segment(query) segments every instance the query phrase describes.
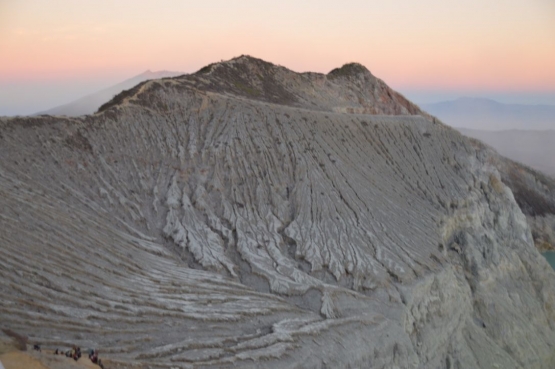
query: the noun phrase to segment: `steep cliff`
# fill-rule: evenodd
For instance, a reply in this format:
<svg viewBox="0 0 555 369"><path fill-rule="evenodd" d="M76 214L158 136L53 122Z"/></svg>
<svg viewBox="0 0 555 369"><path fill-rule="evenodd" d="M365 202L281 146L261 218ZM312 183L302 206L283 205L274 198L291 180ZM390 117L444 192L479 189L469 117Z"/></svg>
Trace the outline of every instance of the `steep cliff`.
<svg viewBox="0 0 555 369"><path fill-rule="evenodd" d="M497 157L497 167L499 168L503 181L510 187L514 194L516 201L527 218L529 225L531 229L535 245L541 251L555 250L555 179L526 166L501 157Z"/></svg>
<svg viewBox="0 0 555 369"><path fill-rule="evenodd" d="M147 82L117 96L95 115L78 118L47 117L0 119L0 296L1 324L49 347L75 343L83 347L100 347L113 366L168 368L179 367L402 368L552 368L555 364L555 274L534 247L531 230L510 189L503 182L492 152L426 115L359 64L349 64L326 75L311 73L298 74L251 57L242 57L205 67L196 74Z"/></svg>

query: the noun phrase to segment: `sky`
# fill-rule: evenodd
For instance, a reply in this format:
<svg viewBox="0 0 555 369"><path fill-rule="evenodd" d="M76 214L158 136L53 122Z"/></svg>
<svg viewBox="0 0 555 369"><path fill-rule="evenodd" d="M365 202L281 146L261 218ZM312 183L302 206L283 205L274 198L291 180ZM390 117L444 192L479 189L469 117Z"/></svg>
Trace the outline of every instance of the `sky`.
<svg viewBox="0 0 555 369"><path fill-rule="evenodd" d="M29 114L63 104L122 81L149 69L193 72L210 63L247 54L299 71L327 72L347 62L359 62L388 84L418 103L434 102L463 96L488 97L499 101L530 104L555 104L555 0L401 0L379 1L357 0L334 1L324 0L205 0L201 1L173 0L144 1L140 0L0 0L0 115Z"/></svg>

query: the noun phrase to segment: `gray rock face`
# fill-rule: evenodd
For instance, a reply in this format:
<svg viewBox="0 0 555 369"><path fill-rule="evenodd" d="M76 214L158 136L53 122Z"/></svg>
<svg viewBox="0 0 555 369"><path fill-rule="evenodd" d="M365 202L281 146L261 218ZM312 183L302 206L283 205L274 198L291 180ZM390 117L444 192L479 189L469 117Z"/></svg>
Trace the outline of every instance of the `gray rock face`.
<svg viewBox="0 0 555 369"><path fill-rule="evenodd" d="M526 216L537 248L542 251L555 249L555 180L549 176L518 163L500 157L496 157L496 165L500 171L502 179L513 191L515 198L521 209Z"/></svg>
<svg viewBox="0 0 555 369"><path fill-rule="evenodd" d="M470 141L480 150L490 150L490 160L499 171L502 180L512 191L517 203L525 215L532 233L535 244L539 251L555 250L555 179L551 176L552 156L547 152L554 149L542 145L538 146L538 139L542 132L527 132L529 142L512 142L512 149L508 149L509 145L507 139L517 131L493 132L486 132L458 129L464 134L474 138ZM532 165L535 170L514 160L525 159L516 154L515 146L528 144L528 149L538 151L535 160L522 160L522 162ZM543 134L546 145L552 139L550 131L544 131ZM489 144L501 154L513 158L513 161L501 156L481 142ZM542 149L545 153L539 161L539 153ZM537 140L536 146L532 149L531 141ZM505 146L501 145L500 142L504 142ZM541 172L537 169L546 169ZM494 136L498 133L500 137Z"/></svg>
<svg viewBox="0 0 555 369"><path fill-rule="evenodd" d="M0 324L47 346L75 343L83 347L99 347L114 366L174 367L403 368L552 368L555 364L555 274L534 247L531 230L510 189L502 181L492 152L422 113L359 65L349 65L326 75L295 73L246 56L229 62L213 65L194 75L148 82L115 98L96 115L72 119L51 117L0 119L0 295Z"/></svg>

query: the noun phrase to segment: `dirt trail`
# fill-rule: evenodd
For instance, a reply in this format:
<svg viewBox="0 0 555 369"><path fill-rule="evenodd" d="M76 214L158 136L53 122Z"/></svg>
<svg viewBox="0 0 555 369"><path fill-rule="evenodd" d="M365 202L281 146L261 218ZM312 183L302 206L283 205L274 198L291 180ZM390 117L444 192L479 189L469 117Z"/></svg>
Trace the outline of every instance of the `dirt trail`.
<svg viewBox="0 0 555 369"><path fill-rule="evenodd" d="M27 368L28 369L50 369L43 365L40 361L32 357L25 352L18 352L16 351L0 355L0 361L3 365L5 369Z"/></svg>
<svg viewBox="0 0 555 369"><path fill-rule="evenodd" d="M83 357L77 362L64 356L58 355L54 355L52 351L42 351L41 353L35 352L12 351L0 355L0 362L4 367L4 369L19 369L23 368L28 369L99 369L100 367L92 363L87 357Z"/></svg>

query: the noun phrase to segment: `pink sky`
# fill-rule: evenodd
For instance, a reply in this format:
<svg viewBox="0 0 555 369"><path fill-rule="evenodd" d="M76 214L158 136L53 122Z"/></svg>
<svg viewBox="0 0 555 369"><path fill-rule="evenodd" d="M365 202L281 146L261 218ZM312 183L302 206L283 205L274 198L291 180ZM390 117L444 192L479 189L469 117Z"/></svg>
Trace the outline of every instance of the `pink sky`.
<svg viewBox="0 0 555 369"><path fill-rule="evenodd" d="M1 101L21 105L25 96L53 85L60 100L94 91L150 69L192 72L209 63L244 54L249 54L295 70L325 72L350 61L360 62L393 87L402 90L425 90L527 92L555 92L555 4L554 0L455 1L433 0L397 0L378 2L354 0L344 2L323 0L240 1L206 0L201 2L160 0L148 1L0 0L0 86L9 86L13 93L0 92L0 116L2 112Z"/></svg>

